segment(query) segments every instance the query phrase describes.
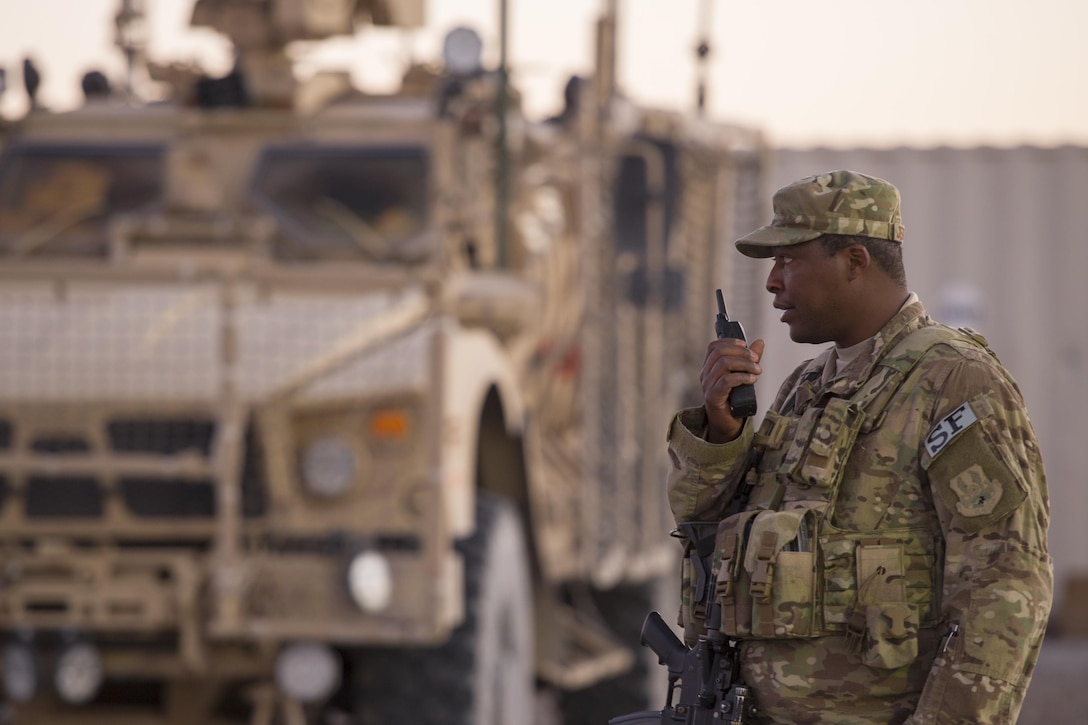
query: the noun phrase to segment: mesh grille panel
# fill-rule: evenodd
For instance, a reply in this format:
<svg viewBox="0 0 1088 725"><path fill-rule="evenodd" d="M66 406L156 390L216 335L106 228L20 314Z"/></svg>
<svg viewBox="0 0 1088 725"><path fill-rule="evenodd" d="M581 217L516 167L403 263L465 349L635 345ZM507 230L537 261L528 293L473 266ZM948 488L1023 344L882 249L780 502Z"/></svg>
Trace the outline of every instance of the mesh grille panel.
<svg viewBox="0 0 1088 725"><path fill-rule="evenodd" d="M121 479L120 485L122 497L129 511L136 516L145 517L164 517L193 518L212 517L215 513L215 492L214 483L210 481L192 482L166 479L140 478Z"/></svg>
<svg viewBox="0 0 1088 725"><path fill-rule="evenodd" d="M123 476L113 484L90 475L70 476L34 475L27 477L23 490L25 514L29 519L98 518L104 515L107 497L117 494L128 513L137 518L210 518L215 516L217 501L216 486L214 480L192 480L165 473L161 476ZM106 423L107 439L112 453L168 456L191 452L211 457L216 428L214 420L193 418L118 418ZM266 512L267 496L260 440L252 424L247 430L241 481L243 515L250 518L261 516ZM34 453L54 456L93 453L89 442L94 437L89 430L87 436L41 437L31 442L30 447ZM11 486L9 477L0 475L0 508L11 501Z"/></svg>
<svg viewBox="0 0 1088 725"><path fill-rule="evenodd" d="M168 457L199 456L211 464L216 454L216 410L225 396L236 395L242 406L290 390L304 400L356 398L396 390L420 390L428 386L428 330L384 326L387 319L408 319L400 310L419 309L420 293L359 293L273 289L243 282L230 289L214 282L132 283L74 280L59 284L48 280L12 279L0 286L0 400L8 401L0 421L0 448L37 459L28 478L1 478L0 505L16 502L30 519L102 518L112 497L135 519L210 518L216 515L218 496L215 481L205 473L178 473ZM240 476L243 515L261 517L268 508L259 436L249 426ZM135 461L139 471L97 476L94 455ZM65 468L56 475L48 471L48 458L64 456ZM214 411L199 416L183 410Z"/></svg>
<svg viewBox="0 0 1088 725"><path fill-rule="evenodd" d="M25 495L26 515L31 518L55 518L100 517L103 512L103 500L102 491L97 480L90 477L43 477L33 476L27 480Z"/></svg>
<svg viewBox="0 0 1088 725"><path fill-rule="evenodd" d="M214 398L219 384L213 363L219 355L220 307L216 305L213 285L168 287L114 286L71 283L61 295L44 283L6 281L0 290L0 396L8 400L63 401L98 399L177 399L183 397Z"/></svg>
<svg viewBox="0 0 1088 725"><path fill-rule="evenodd" d="M221 288L211 283L149 285L70 282L62 293L46 282L6 280L0 287L0 400L63 402L94 400L141 401L216 401L230 383L247 400L261 399L301 380L360 339L403 301L393 294L347 295L260 292L253 286L240 287L232 312L227 312ZM418 389L426 385L425 335L417 331L394 338L374 352L343 361L322 372L320 384L305 392L315 396L366 394L393 388ZM233 364L227 362L222 343L228 333L238 342Z"/></svg>
<svg viewBox="0 0 1088 725"><path fill-rule="evenodd" d="M187 420L125 419L112 421L107 425L111 449L116 452L134 452L170 455L193 449L205 456L210 455L215 426L213 421Z"/></svg>

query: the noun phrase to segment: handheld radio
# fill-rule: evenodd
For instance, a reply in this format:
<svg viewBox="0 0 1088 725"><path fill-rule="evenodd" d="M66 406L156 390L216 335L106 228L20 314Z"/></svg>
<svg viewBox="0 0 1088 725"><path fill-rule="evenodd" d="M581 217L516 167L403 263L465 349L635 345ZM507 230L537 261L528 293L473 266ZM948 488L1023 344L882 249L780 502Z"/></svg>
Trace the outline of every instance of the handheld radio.
<svg viewBox="0 0 1088 725"><path fill-rule="evenodd" d="M754 416L757 409L756 395L754 385L750 384L745 384L734 388L730 392L728 401L731 412L734 417L739 419ZM718 289L716 293L718 312L715 322L715 332L719 339L732 338L747 342L742 325L738 321L728 319L722 290Z"/></svg>

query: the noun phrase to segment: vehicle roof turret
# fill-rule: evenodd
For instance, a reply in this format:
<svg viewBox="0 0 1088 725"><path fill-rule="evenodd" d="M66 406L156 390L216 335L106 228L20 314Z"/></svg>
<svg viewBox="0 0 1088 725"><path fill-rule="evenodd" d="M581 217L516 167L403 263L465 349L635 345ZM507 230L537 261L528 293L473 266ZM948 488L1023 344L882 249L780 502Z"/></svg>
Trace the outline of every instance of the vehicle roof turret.
<svg viewBox="0 0 1088 725"><path fill-rule="evenodd" d="M188 105L251 105L269 107L291 107L299 105L299 87L287 49L290 44L299 41L313 41L348 35L367 25L403 28L422 27L424 20L423 0L229 0L196 0L190 21L191 26L216 30L232 42L235 53L235 66L227 76L213 79L205 77L199 69L177 65L151 66L152 77L170 84L177 102Z"/></svg>

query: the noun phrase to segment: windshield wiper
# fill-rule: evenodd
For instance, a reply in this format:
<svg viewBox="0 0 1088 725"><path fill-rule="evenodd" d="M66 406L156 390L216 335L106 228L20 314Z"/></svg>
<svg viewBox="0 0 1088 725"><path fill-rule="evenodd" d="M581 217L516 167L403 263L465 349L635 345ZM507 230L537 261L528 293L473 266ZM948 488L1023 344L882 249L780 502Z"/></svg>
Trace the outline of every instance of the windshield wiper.
<svg viewBox="0 0 1088 725"><path fill-rule="evenodd" d="M71 207L51 216L44 221L30 228L15 238L6 251L9 256L20 257L32 254L48 244L64 232L79 224L97 217L103 212L98 208L89 209L83 206Z"/></svg>
<svg viewBox="0 0 1088 725"><path fill-rule="evenodd" d="M371 256L380 259L387 259L393 255L396 250L394 243L375 229L348 207L342 203L329 197L322 197L314 205L317 212L340 227L361 250Z"/></svg>

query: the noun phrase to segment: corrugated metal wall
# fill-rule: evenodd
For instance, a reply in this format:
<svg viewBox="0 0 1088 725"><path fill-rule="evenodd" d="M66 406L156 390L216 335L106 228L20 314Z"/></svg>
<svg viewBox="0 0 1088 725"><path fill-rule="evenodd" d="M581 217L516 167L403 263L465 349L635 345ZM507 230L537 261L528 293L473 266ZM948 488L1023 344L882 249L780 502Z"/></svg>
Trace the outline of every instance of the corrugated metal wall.
<svg viewBox="0 0 1088 725"><path fill-rule="evenodd" d="M979 330L1020 383L1043 449L1052 503L1051 547L1059 586L1057 602L1070 575L1088 576L1088 335L1088 151L1088 147L1015 148L848 150L779 150L774 155L770 183L772 190L805 176L837 168L849 168L891 181L902 191L908 281L932 315L949 324L965 324ZM751 340L760 335L768 339L760 401L769 402L778 384L797 362L813 356L821 348L792 343L767 294L752 319L742 318ZM757 267L764 276L770 264Z"/></svg>

